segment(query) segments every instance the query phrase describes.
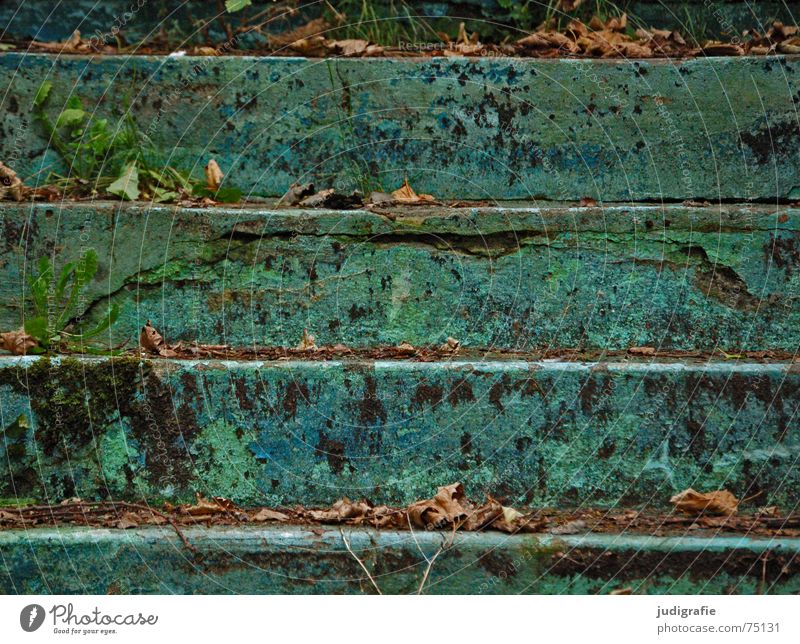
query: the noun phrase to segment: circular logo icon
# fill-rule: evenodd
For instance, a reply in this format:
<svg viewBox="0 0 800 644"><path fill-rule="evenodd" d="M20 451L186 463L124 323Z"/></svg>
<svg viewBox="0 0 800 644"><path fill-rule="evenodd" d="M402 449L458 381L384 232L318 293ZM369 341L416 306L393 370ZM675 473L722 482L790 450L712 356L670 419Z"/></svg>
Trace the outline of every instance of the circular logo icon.
<svg viewBox="0 0 800 644"><path fill-rule="evenodd" d="M45 612L43 606L36 604L32 604L23 608L20 614L20 624L23 630L27 632L32 632L37 630L43 624L45 617Z"/></svg>

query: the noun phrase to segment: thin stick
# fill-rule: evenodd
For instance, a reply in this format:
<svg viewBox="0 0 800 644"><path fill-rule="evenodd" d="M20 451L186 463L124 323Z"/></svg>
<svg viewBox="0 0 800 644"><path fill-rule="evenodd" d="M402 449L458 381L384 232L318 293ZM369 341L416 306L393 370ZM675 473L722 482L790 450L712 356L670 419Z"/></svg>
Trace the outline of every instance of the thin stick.
<svg viewBox="0 0 800 644"><path fill-rule="evenodd" d="M441 546L436 552L429 560L426 556L428 563L417 592L417 595L421 595L433 565L438 556L443 552L444 546Z"/></svg>
<svg viewBox="0 0 800 644"><path fill-rule="evenodd" d="M373 577L361 559L354 553L346 536L342 529L340 528L340 533L347 550L358 563L365 573L375 589L379 595L383 594L380 589Z"/></svg>
<svg viewBox="0 0 800 644"><path fill-rule="evenodd" d="M416 537L408 511L406 509L406 517L408 526L417 547L420 552L427 563L427 566L422 578L421 582L418 588L417 595L421 595L430 573L433 565L438 556L445 550L451 546L453 542L455 533L455 525L453 531L448 539L444 540L442 545L430 559L422 549Z"/></svg>

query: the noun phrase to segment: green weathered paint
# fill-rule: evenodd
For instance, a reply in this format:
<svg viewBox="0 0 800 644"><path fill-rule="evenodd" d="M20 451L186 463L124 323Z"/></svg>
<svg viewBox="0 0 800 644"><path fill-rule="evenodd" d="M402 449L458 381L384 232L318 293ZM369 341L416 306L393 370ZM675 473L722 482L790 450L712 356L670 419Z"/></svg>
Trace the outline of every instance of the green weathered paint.
<svg viewBox="0 0 800 644"><path fill-rule="evenodd" d="M55 253L56 268L93 246L101 259L97 278L78 307L91 320L105 314L107 295L122 308L121 319L113 329L112 341L136 343L140 328L149 319L171 341L182 340L239 345L296 345L306 327L320 343L368 346L409 341L416 345L439 344L452 335L469 347L532 348L571 347L618 349L644 345L683 349L797 349L800 344L800 211L793 207L644 205L585 208L555 204L461 208L406 208L391 216L365 211L284 210L265 207L199 209L99 203L16 205L4 202L0 209L5 244L0 247L0 329L18 328L22 320L21 293L26 277L42 255Z"/></svg>
<svg viewBox="0 0 800 644"><path fill-rule="evenodd" d="M54 82L51 103L55 110L76 93L105 114L129 102L138 121L172 163L199 170L212 156L247 193L268 196L282 195L292 182L314 180L321 187L331 184L347 189L371 186L397 187L407 175L418 189L444 198L469 199L579 199L586 196L609 201L709 198L777 200L800 186L800 131L794 105L800 90L798 57L701 58L675 61L476 58L310 60L302 58L239 57L85 57L8 53L0 56L0 72L10 79L0 106L0 157L25 177L60 166L31 113L32 101L43 80Z"/></svg>
<svg viewBox="0 0 800 644"><path fill-rule="evenodd" d="M155 528L124 530L69 528L0 531L0 593L55 594L143 594L272 594L356 594L376 592L353 555L347 551L338 528L311 531L303 527L187 528L184 534L198 551L196 556L184 547L170 529ZM634 594L787 594L800 592L800 540L788 538L761 539L738 536L647 537L635 535L511 536L489 533L456 533L451 546L437 557L425 585L426 594L607 594L616 589L630 588ZM427 565L424 556L431 557L450 535L434 532L409 533L345 528L351 548L364 563L384 595L417 593Z"/></svg>
<svg viewBox="0 0 800 644"><path fill-rule="evenodd" d="M453 359L436 363L399 361L277 362L190 361L121 359L46 359L0 358L0 411L5 438L0 443L0 497L33 497L52 502L68 497L191 501L196 492L223 496L243 504L327 504L342 496L367 497L378 503L405 503L428 496L440 485L462 480L472 498L493 494L518 505L573 507L633 505L664 507L671 495L690 486L702 489L728 488L740 498L758 495L758 504L793 508L800 492L798 413L800 402L800 372L795 364L598 362L576 363Z"/></svg>

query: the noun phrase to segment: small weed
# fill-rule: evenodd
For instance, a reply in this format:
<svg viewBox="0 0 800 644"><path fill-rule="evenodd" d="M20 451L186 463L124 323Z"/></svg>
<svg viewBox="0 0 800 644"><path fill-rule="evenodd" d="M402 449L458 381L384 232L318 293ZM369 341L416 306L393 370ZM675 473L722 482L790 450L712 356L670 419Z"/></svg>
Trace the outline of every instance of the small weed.
<svg viewBox="0 0 800 644"><path fill-rule="evenodd" d="M112 326L118 318L119 312L117 305L111 306L102 320L93 328L83 331L72 332L71 323L73 314L85 288L95 276L97 269L97 255L93 249L88 249L77 261L65 264L60 271L57 280L53 265L48 257L43 257L39 260L36 275L29 278L30 295L35 315L25 320L24 331L36 340L37 344L32 353L43 353L58 349L85 351L93 353L109 353L86 346L85 342L98 336Z"/></svg>
<svg viewBox="0 0 800 644"><path fill-rule="evenodd" d="M387 46L399 46L404 43L419 42L428 39L440 40L440 36L423 17L419 16L402 0L389 0L380 10L376 9L374 1L369 0L346 0L337 3L335 8L328 1L326 16L331 23L341 25L335 32L337 39L361 39Z"/></svg>
<svg viewBox="0 0 800 644"><path fill-rule="evenodd" d="M242 191L230 185L211 191L204 182L193 179L188 173L158 162L159 155L153 143L137 126L129 110L113 126L107 118L100 118L85 109L80 98L75 95L69 98L64 109L53 119L47 114L46 109L53 84L47 81L40 87L34 100L34 116L44 129L55 149L68 169L67 176L51 175L53 184L71 196L83 197L104 194L127 200L151 200L157 203L165 203L193 197L206 197L223 202L239 202Z"/></svg>

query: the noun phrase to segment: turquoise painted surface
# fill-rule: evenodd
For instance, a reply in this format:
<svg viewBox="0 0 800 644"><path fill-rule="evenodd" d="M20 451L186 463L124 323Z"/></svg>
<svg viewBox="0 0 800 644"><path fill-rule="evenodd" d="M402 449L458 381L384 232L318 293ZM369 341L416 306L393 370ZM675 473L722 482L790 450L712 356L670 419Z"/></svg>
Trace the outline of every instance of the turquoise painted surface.
<svg viewBox="0 0 800 644"><path fill-rule="evenodd" d="M199 209L101 203L19 205L4 202L0 208L4 242L0 247L0 328L17 328L22 321L21 299L26 276L41 256L54 254L56 268L93 246L101 259L98 276L81 301L79 313L89 321L106 312L108 295L123 311L110 339L134 346L148 318L169 339L240 345L297 345L305 327L320 343L370 346L408 341L416 345L439 344L452 335L469 347L534 348L573 347L617 349L646 345L683 349L782 349L793 352L800 346L800 218L796 207L643 205L585 208L548 203L474 208L410 208L395 212L286 210L263 207Z"/></svg>
<svg viewBox="0 0 800 644"><path fill-rule="evenodd" d="M197 558L184 548L169 529L114 530L66 528L0 532L0 546L4 564L0 572L0 592L37 594L202 593L227 594L359 594L375 592L355 558L346 550L337 527L313 533L302 527L185 529L186 536L198 550ZM458 533L451 547L438 556L425 585L426 594L607 594L616 589L630 588L634 594L787 594L800 592L796 538L754 539L720 536L656 538L632 535L524 536ZM442 544L442 533L411 533L347 529L349 542L384 594L415 594L427 566L422 554L432 556Z"/></svg>
<svg viewBox="0 0 800 644"><path fill-rule="evenodd" d="M0 56L0 72L10 79L0 107L0 156L26 178L60 166L31 116L32 100L43 80L54 82L51 104L55 110L75 91L105 114L130 103L133 114L170 161L198 173L212 156L248 194L279 196L295 181L315 181L319 186L396 188L407 175L418 191L454 199L579 199L587 196L606 201L677 200L697 197L775 200L799 193L800 133L793 105L800 88L800 63L795 57L711 58L676 61L549 60L440 58L423 60L355 59L323 60L259 57L72 57L8 53Z"/></svg>
<svg viewBox="0 0 800 644"><path fill-rule="evenodd" d="M202 361L4 358L0 360L0 409L5 437L0 443L0 497L30 497L53 502L68 498L192 501L196 492L227 497L241 504L327 504L343 496L402 504L430 496L437 486L461 480L473 499L489 494L516 505L579 507L634 505L663 508L672 494L691 486L702 490L728 488L740 499L758 494L758 504L793 508L800 490L798 414L800 403L800 371L793 364L687 363L579 363L460 360L435 363L391 362L224 362Z"/></svg>

